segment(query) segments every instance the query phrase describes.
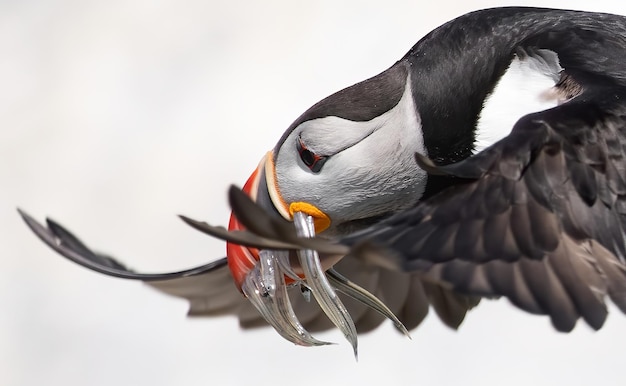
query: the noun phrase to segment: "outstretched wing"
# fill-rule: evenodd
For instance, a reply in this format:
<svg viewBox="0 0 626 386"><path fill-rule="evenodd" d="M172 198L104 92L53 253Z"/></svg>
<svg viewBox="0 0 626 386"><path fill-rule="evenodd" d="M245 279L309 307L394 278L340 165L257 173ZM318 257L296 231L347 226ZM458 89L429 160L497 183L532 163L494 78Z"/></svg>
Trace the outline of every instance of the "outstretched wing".
<svg viewBox="0 0 626 386"><path fill-rule="evenodd" d="M42 225L26 213L19 210L21 216L32 231L47 245L61 255L78 264L100 273L120 278L140 280L165 293L187 299L190 304L189 315L211 315L251 313L252 309L234 286L226 262L226 257L210 263L182 271L155 274L139 273L130 269L111 257L93 251L75 236L61 225L50 219L46 221L47 227Z"/></svg>
<svg viewBox="0 0 626 386"><path fill-rule="evenodd" d="M626 110L620 102L625 97L605 89L600 102L580 99L543 112L527 116L517 123L508 137L469 159L447 166L437 166L425 157L418 156L418 163L431 174L441 174L457 180L457 184L428 199L417 206L342 241L354 248L352 253L406 271L420 271L435 279L445 282L461 293L485 296L506 296L517 306L532 313L549 315L555 327L561 331L570 331L580 316L595 330L601 327L608 315L604 299L607 294L622 311L626 313L626 246L624 232L626 217Z"/></svg>
<svg viewBox="0 0 626 386"><path fill-rule="evenodd" d="M18 211L30 229L48 246L71 261L97 272L120 278L139 280L167 294L189 300L189 316L207 316L236 315L243 329L268 325L248 300L236 289L225 258L187 270L167 273L151 274L135 272L111 257L93 251L69 231L55 221L48 219L45 227L23 211ZM413 328L420 324L428 313L430 304L444 323L455 329L462 321L467 311L478 303L478 299L458 294L439 285L422 281L419 274L389 271L366 265L354 258L346 258L336 266L356 282L385 301L393 312L398 315L408 328ZM290 293L291 303L300 320L309 331L329 330L333 325L314 301L310 302L295 288ZM374 329L385 320L384 316L347 297L345 303L354 320L358 330L362 332ZM240 233L236 236L247 242L261 246L267 245L274 248L292 246L278 241L263 239L253 234ZM219 234L226 231L220 227L210 227L206 224L183 218L186 222L199 229L203 229L203 224Z"/></svg>
<svg viewBox="0 0 626 386"><path fill-rule="evenodd" d="M128 279L135 279L145 281L155 281L170 280L176 278L199 275L226 268L226 257L216 261L186 270L168 273L154 274L137 273L129 269L114 259L106 255L100 254L93 251L69 231L53 220L46 219L47 227L43 226L29 215L23 211L18 209L19 213L30 229L47 245L61 255L78 264L95 271L111 276Z"/></svg>

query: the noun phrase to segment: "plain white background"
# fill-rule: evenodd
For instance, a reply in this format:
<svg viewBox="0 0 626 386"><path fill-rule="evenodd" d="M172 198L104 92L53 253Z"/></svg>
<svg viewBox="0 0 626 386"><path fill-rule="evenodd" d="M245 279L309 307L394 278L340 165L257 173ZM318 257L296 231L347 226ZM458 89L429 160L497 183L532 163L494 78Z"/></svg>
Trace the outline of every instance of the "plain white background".
<svg viewBox="0 0 626 386"><path fill-rule="evenodd" d="M497 1L434 2L404 1L325 1L296 3L291 1L51 1L0 1L0 319L0 385L202 385L345 384L498 385L623 385L626 320L614 307L603 330L594 333L582 323L570 335L555 333L546 318L526 315L504 301L485 301L469 315L459 332L448 330L432 314L409 340L396 333L388 323L371 334L360 336L360 361L355 363L349 346L336 331L319 335L340 344L321 348L294 347L269 329L242 331L233 317L187 320L185 302L158 293L139 283L110 278L83 269L54 254L29 232L14 210L18 205L42 221L47 214L69 227L89 244L142 271L165 271L193 266L224 255L224 245L189 228L174 216L180 213L221 225L228 221L225 191L230 183L242 184L265 152L272 147L289 124L310 105L333 92L383 71L401 57L420 37L447 20L471 10L505 4ZM613 0L567 2L569 8L626 13L626 7ZM559 1L531 1L522 5L561 6Z"/></svg>

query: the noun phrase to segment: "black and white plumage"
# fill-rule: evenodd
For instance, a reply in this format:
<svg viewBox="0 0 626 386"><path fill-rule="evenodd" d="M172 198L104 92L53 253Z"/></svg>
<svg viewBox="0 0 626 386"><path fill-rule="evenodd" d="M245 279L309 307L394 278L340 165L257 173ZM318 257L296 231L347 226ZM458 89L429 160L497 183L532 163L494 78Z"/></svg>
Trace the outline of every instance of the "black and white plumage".
<svg viewBox="0 0 626 386"><path fill-rule="evenodd" d="M256 202L276 214L275 222L285 215L275 196L278 191L281 202L306 201L323 211L332 221L326 233L333 241L352 248L350 254L335 265L335 269L378 296L410 329L421 322L431 303L445 322L455 328L479 298L505 296L525 311L549 315L557 330L570 331L580 316L593 328L600 328L606 317L604 298L608 295L622 311L626 310L623 221L625 185L624 123L626 19L619 16L569 11L519 8L502 8L475 12L449 22L420 40L402 60L380 75L324 99L299 117L281 138L272 155L276 176L260 178ZM183 274L146 277L131 274L116 261L94 254L53 222L45 229L25 215L28 224L56 250L74 260L105 273L147 280L164 279L151 283L166 292L191 299L191 314L238 313L244 325L255 325L261 320L230 283L224 260ZM553 84L540 93L550 108L526 111L527 115L504 116L511 124L489 121L484 113L506 74L516 65L532 61ZM291 299L302 324L313 330L332 326L316 307L295 296ZM384 318L366 307L346 302L358 328L365 331L378 325ZM313 168L308 156L319 156L323 164ZM319 240L322 253L330 242ZM523 99L509 102L525 106Z"/></svg>

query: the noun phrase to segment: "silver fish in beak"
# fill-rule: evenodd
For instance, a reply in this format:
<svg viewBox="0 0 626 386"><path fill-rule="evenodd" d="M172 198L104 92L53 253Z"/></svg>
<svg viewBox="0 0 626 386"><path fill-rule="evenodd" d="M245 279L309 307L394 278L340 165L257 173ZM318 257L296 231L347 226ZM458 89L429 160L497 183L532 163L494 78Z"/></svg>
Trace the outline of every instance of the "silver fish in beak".
<svg viewBox="0 0 626 386"><path fill-rule="evenodd" d="M227 252L228 264L238 289L246 296L271 326L284 338L298 345L309 346L325 345L330 343L317 340L302 326L290 303L287 290L291 287L305 288L305 294L312 294L322 310L352 345L355 357L357 356L357 333L355 325L348 311L337 294L337 289L358 301L374 309L393 321L395 326L408 337L408 332L399 320L384 304L372 294L333 271L332 266L343 256L334 254L321 258L315 249L298 248L295 254L297 258L293 258L288 250L272 249L258 249L236 240L227 242ZM323 232L330 224L330 219L320 210L313 205L305 202L293 202L288 204L283 201L274 181L274 167L271 151L263 159L244 186L243 192L254 200L262 196L261 204L271 204L270 211L286 220L293 221L296 236L301 239L314 238L318 232ZM252 233L261 236L271 238L276 235L269 233L260 219L271 214L256 214L247 216L252 223ZM234 211L231 215L228 229L232 232L241 232L247 230ZM240 195L230 194L236 198L230 201L234 208L239 207ZM239 213L250 212L243 209Z"/></svg>

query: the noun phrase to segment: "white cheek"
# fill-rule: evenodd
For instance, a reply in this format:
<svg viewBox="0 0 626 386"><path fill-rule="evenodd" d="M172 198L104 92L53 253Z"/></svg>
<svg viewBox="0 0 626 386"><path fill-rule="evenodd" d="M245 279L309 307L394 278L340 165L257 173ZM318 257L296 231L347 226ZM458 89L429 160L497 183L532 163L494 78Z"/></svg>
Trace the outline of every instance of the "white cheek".
<svg viewBox="0 0 626 386"><path fill-rule="evenodd" d="M359 139L351 146L329 158L319 174L314 174L299 160L295 147L295 139L298 134L294 132L285 142L277 158L277 181L285 202L306 201L317 206L328 214L332 220L339 222L373 216L410 207L420 198L424 190L426 181L426 173L417 167L414 157L415 152L426 153L423 141L420 119L416 112L410 89L408 78L403 96L394 108L380 116L366 122L354 122L335 117L331 120L337 125L335 131L329 132L324 124L324 130L307 132L308 137L323 132L326 141L337 141L341 138L334 139L332 135L347 127L360 129ZM315 130L314 126L309 125L306 130ZM369 133L363 139L362 133Z"/></svg>
<svg viewBox="0 0 626 386"><path fill-rule="evenodd" d="M485 101L476 129L475 154L508 135L516 122L522 117L530 113L542 111L556 106L560 103L551 91L559 78L559 73L562 69L559 64L558 58L554 52L547 50L536 50L541 54L536 56L528 56L522 59L515 58L492 92Z"/></svg>

